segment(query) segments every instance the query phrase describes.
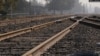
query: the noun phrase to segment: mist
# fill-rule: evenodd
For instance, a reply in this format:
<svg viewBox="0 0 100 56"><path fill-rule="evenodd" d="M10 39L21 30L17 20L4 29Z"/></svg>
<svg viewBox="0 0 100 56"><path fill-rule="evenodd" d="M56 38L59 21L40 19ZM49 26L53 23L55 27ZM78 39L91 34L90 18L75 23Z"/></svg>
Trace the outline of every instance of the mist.
<svg viewBox="0 0 100 56"><path fill-rule="evenodd" d="M91 13L97 14L95 13L99 14L99 12L100 8L98 7L93 7L92 5L86 4L81 4L83 3L78 1L80 0L27 0L29 1L23 0L19 0L19 2L17 4L16 10L13 11L13 13L21 13L30 14L28 15L32 14L36 15L43 14L93 14Z"/></svg>

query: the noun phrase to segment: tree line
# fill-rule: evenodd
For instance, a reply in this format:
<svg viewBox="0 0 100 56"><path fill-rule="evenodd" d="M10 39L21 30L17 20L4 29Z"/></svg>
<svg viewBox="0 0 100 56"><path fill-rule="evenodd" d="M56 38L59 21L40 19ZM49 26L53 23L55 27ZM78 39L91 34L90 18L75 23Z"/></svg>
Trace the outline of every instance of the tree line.
<svg viewBox="0 0 100 56"><path fill-rule="evenodd" d="M7 14L8 13L12 10L10 9L17 10L23 10L24 7L30 4L24 0L0 0L0 14L1 14L3 18L5 18ZM54 12L57 11L70 10L72 8L73 8L75 1L76 0L46 0L47 4L45 6L46 9L50 10L54 10ZM41 9L41 6L40 7Z"/></svg>

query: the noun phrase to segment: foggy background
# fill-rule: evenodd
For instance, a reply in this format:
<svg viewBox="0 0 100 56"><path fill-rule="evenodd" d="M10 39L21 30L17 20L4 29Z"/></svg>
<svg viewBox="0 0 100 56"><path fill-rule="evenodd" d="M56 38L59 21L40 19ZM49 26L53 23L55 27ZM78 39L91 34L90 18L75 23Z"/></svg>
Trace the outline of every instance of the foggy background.
<svg viewBox="0 0 100 56"><path fill-rule="evenodd" d="M96 3L88 2L88 0L19 0L18 2L18 6L17 4L16 9L11 11L11 13L15 14L19 13L18 14L28 15L32 15L32 14L36 15L43 14L100 14L100 7L97 5L100 5L100 3Z"/></svg>

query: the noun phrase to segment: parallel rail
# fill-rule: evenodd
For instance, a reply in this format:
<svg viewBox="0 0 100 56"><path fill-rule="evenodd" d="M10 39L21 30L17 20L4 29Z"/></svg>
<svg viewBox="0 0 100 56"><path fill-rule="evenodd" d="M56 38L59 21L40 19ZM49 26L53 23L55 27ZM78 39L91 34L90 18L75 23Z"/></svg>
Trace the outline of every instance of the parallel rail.
<svg viewBox="0 0 100 56"><path fill-rule="evenodd" d="M83 24L84 24L95 27L96 28L100 28L100 20L98 19L93 18L95 19L92 18L86 18L82 21L79 22ZM77 21L77 19L76 19L72 19L70 20Z"/></svg>
<svg viewBox="0 0 100 56"><path fill-rule="evenodd" d="M84 20L80 22L82 23L96 28L100 28L100 20L99 19L91 18L87 18Z"/></svg>
<svg viewBox="0 0 100 56"><path fill-rule="evenodd" d="M46 23L38 25L31 27L26 28L14 31L8 32L9 33L0 34L0 41L10 38L23 34L36 30L46 27L55 23L58 21L64 21L68 19L67 17L67 19L65 18L63 19L57 20Z"/></svg>
<svg viewBox="0 0 100 56"><path fill-rule="evenodd" d="M100 22L100 19L90 18L86 18L86 19L91 21Z"/></svg>
<svg viewBox="0 0 100 56"><path fill-rule="evenodd" d="M70 32L71 32L72 29L78 25L80 21L82 21L85 17L81 19L76 21L75 23L65 29L53 36L49 39L45 41L39 45L34 48L30 50L21 56L40 56L42 54L53 45L60 40L66 35Z"/></svg>

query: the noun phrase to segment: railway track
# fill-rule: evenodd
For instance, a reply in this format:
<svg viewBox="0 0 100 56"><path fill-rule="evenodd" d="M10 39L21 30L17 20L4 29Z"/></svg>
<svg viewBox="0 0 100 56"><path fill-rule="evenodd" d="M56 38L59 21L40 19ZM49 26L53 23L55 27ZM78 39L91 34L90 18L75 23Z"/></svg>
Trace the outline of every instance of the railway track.
<svg viewBox="0 0 100 56"><path fill-rule="evenodd" d="M85 25L92 26L98 28L100 28L100 19L99 18L95 16L96 17L91 18L91 17L86 18L82 21L79 23L87 24ZM78 18L76 17L74 18L69 18L74 21L78 20Z"/></svg>
<svg viewBox="0 0 100 56"><path fill-rule="evenodd" d="M100 28L100 20L99 19L91 18L87 18L82 21L81 22L81 23L86 24L89 26L94 26L92 27Z"/></svg>
<svg viewBox="0 0 100 56"><path fill-rule="evenodd" d="M28 22L37 20L41 20L51 18L55 18L59 17L57 18L62 17L65 15L59 16L60 15L53 16L49 15L51 16L45 16L41 17L43 16L33 18L29 18L19 19L9 20L1 21L0 24L0 28L2 26L6 26L10 24L10 25L15 24L25 23Z"/></svg>
<svg viewBox="0 0 100 56"><path fill-rule="evenodd" d="M35 29L33 30L32 32L20 35L19 35L15 37L3 40L0 42L0 55L3 56L20 56L26 52L27 51L33 48L34 47L35 47L40 44L42 44L40 43L46 40L57 33L69 26L73 23L73 22L68 19L62 19L64 20L59 20L55 21L55 23L54 24L50 26L39 30L37 26L37 28L34 28L36 29L32 28L30 29ZM59 26L59 30L58 28ZM35 32L34 30L35 30L36 30ZM51 33L53 34L50 34Z"/></svg>
<svg viewBox="0 0 100 56"><path fill-rule="evenodd" d="M64 16L60 17L55 18L57 17L51 18L40 20L39 19L28 22L19 24L12 24L14 25L10 24L9 25L0 27L0 34L6 33L12 31L24 28L29 27L31 27L35 25L39 25L39 24L48 22L59 19L64 18L66 18L66 15L65 17Z"/></svg>
<svg viewBox="0 0 100 56"><path fill-rule="evenodd" d="M99 15L91 15L93 16L89 16L89 18L95 18L100 19Z"/></svg>

